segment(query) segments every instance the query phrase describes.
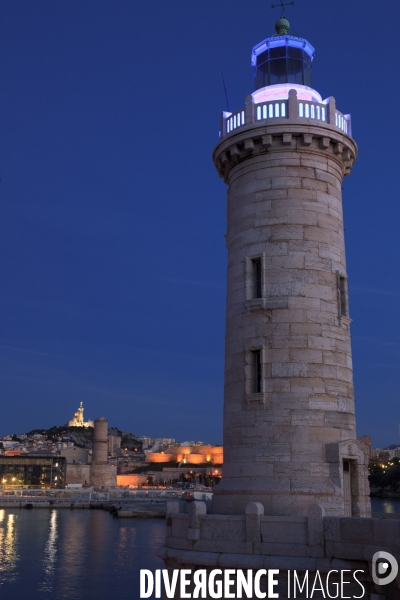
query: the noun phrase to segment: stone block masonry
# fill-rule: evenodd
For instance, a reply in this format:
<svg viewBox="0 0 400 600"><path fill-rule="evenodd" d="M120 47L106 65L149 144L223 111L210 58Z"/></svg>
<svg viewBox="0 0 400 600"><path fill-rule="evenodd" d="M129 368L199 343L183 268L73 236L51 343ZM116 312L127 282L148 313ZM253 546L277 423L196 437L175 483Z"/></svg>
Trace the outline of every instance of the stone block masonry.
<svg viewBox="0 0 400 600"><path fill-rule="evenodd" d="M355 441L354 399L341 190L343 175L348 173L357 154L356 145L350 137L325 123L316 125L295 118L253 124L223 139L214 151L214 160L220 174L229 185L227 212L228 284L227 294L224 423L224 479L215 491L213 510L216 514L242 514L249 500L261 502L268 515L306 515L309 505L319 501L329 515L370 515L368 487L360 482L366 479L368 459L363 447ZM343 460L349 460L352 482L351 507L345 506ZM254 351L260 351L260 389L254 389ZM337 444L336 463L327 457L327 444ZM260 261L258 294L254 286L254 261ZM289 463L290 467L283 471L281 466ZM296 90L289 92L296 99Z"/></svg>
<svg viewBox="0 0 400 600"><path fill-rule="evenodd" d="M220 139L212 155L217 171L228 186L226 243L228 252L224 400L224 477L215 489L210 514L195 501L185 513L172 506L167 510L167 539L161 554L169 569L221 569L224 577L230 569L278 569L287 575L280 580L279 598L362 598L366 600L399 600L399 577L383 589L371 578L374 552L384 550L399 560L398 522L385 526L371 517L367 472L369 449L356 440L349 307L341 190L344 176L349 175L357 155L357 146L351 136L351 118L337 110L333 96L325 100L311 87L311 66L315 51L307 40L288 35L289 22L283 17L276 24L277 35L263 40L251 52L257 90L246 98L246 106L234 113L222 113ZM294 573L327 582L332 572L338 593L289 593L288 584ZM359 573L365 592L362 596L359 581L343 590L340 572Z"/></svg>
<svg viewBox="0 0 400 600"><path fill-rule="evenodd" d="M181 502L167 502L167 533L166 544L158 554L164 559L169 570L178 569L235 569L279 569L279 598L297 597L302 598L311 597L317 600L325 597L320 591L311 596L302 595L288 596L288 576L293 579L295 570L300 581L304 580L307 571L309 581L313 582L318 573L325 584L328 572L337 571L328 577L331 582L340 582L340 571L346 571L350 582L345 588L345 597L359 597L365 600L397 600L400 596L400 575L388 586L380 586L374 583L372 577L372 557L384 548L400 563L400 521L387 519L330 517L326 516L323 507L318 504L310 505L305 517L265 516L261 503L252 502L247 505L244 515L207 515L203 502L191 502L188 512L180 513L178 509L187 510ZM357 572L357 577L364 587L363 596L360 585L352 579L352 573ZM332 587L332 597L343 597L335 595Z"/></svg>

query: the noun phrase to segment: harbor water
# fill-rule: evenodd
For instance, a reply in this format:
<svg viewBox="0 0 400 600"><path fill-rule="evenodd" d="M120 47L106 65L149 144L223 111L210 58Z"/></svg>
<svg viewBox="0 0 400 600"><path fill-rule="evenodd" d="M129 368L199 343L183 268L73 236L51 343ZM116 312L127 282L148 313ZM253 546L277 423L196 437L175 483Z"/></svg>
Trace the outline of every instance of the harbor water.
<svg viewBox="0 0 400 600"><path fill-rule="evenodd" d="M157 556L157 549L163 544L165 533L165 521L161 519L116 519L104 510L55 509L0 509L0 599L19 600L25 598L32 600L95 600L134 600L139 598L139 569L154 569L163 567L163 563Z"/></svg>
<svg viewBox="0 0 400 600"><path fill-rule="evenodd" d="M24 598L31 600L135 600L139 598L139 570L163 568L163 563L157 556L157 550L163 544L165 533L165 521L161 519L115 519L108 512L101 510L57 509L0 509L0 599L17 600ZM372 503L374 513L400 514L400 500L374 499Z"/></svg>

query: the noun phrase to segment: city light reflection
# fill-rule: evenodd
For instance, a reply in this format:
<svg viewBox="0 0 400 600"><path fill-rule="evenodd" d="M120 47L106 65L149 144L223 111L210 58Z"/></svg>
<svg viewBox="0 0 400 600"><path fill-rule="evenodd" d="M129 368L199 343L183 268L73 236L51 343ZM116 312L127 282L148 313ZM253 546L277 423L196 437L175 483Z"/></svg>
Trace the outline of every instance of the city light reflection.
<svg viewBox="0 0 400 600"><path fill-rule="evenodd" d="M17 544L17 538L15 528L16 514L8 514L7 520L5 517L5 512L3 509L0 513L0 521L2 524L0 527L0 567L1 579L4 581L14 581L17 577L16 565L18 561Z"/></svg>
<svg viewBox="0 0 400 600"><path fill-rule="evenodd" d="M394 513L395 511L395 510L394 506L392 502L387 502L387 501L383 503L384 508L384 512L387 513Z"/></svg>
<svg viewBox="0 0 400 600"><path fill-rule="evenodd" d="M120 526L118 532L118 536L116 540L116 559L114 567L116 572L122 572L126 565L129 565L129 568L134 568L134 564L136 547L136 529L131 526Z"/></svg>
<svg viewBox="0 0 400 600"><path fill-rule="evenodd" d="M43 563L44 567L45 577L44 582L40 585L39 590L48 592L52 592L55 574L55 567L57 560L57 540L58 536L57 529L57 524L58 514L56 510L52 510L50 516L49 533L47 542L44 551Z"/></svg>

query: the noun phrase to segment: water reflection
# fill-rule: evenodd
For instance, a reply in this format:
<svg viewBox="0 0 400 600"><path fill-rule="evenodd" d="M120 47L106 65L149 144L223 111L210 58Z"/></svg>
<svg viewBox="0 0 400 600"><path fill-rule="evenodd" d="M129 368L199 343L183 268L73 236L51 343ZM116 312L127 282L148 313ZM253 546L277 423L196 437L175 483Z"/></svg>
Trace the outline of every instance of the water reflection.
<svg viewBox="0 0 400 600"><path fill-rule="evenodd" d="M118 536L116 544L116 554L114 564L114 571L117 573L122 573L125 568L134 568L135 559L136 543L137 532L134 527L120 526L118 533Z"/></svg>
<svg viewBox="0 0 400 600"><path fill-rule="evenodd" d="M372 513L382 513L394 515L400 513L400 499L385 499L372 497L371 499Z"/></svg>
<svg viewBox="0 0 400 600"><path fill-rule="evenodd" d="M3 509L0 513L0 571L2 584L5 581L11 582L17 579L16 565L18 560L17 545L17 539L15 527L16 514L8 514L6 519L5 511Z"/></svg>
<svg viewBox="0 0 400 600"><path fill-rule="evenodd" d="M149 550L156 556L159 549L164 545L165 541L165 527L160 527L158 523L153 520L152 525L151 523L150 533L148 541Z"/></svg>
<svg viewBox="0 0 400 600"><path fill-rule="evenodd" d="M393 503L389 502L384 502L383 504L384 508L384 512L387 513L393 513L395 512L394 508Z"/></svg>
<svg viewBox="0 0 400 600"><path fill-rule="evenodd" d="M99 510L94 511L58 509L12 510L0 510L0 600L20 600L24 598L35 600L107 600L114 597L120 600L132 600L138 598L140 568L152 569L163 568L163 563L155 554L164 541L165 525L164 520L121 520L112 518L109 513Z"/></svg>
<svg viewBox="0 0 400 600"><path fill-rule="evenodd" d="M85 582L87 575L87 558L90 553L88 550L88 543L93 549L92 542L92 532L90 529L90 520L86 511L72 511L70 512L61 512L61 520L59 532L60 539L59 548L59 554L57 580L57 598L67 599L78 597L85 598ZM60 509L62 511L66 509Z"/></svg>
<svg viewBox="0 0 400 600"><path fill-rule="evenodd" d="M55 577L55 567L57 559L57 522L58 514L56 510L52 510L50 514L49 535L44 551L43 565L44 565L45 578L43 582L39 587L39 591L48 592L52 591Z"/></svg>

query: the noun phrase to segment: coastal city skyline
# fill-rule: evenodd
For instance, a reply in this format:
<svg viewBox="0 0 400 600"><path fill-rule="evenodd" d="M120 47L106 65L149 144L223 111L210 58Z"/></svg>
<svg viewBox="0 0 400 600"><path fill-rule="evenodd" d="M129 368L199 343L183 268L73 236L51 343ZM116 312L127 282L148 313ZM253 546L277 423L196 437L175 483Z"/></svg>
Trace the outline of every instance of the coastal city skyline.
<svg viewBox="0 0 400 600"><path fill-rule="evenodd" d="M94 421L85 417L85 409L81 400L78 408L74 413L73 417L64 423L55 425L48 429L38 427L26 432L16 431L0 434L0 442L4 448L0 446L0 455L4 449L11 451L11 455L19 455L31 452L33 447L27 450L26 443L27 439L39 445L39 450L54 453L60 450L54 442L54 438L60 435L59 440L68 439L72 446L76 443L86 446L87 441L91 439L91 435L81 438L79 432L94 429ZM197 440L182 439L178 440L167 435L160 437L153 437L146 435L142 432L136 433L122 430L115 424L108 424L109 448L110 453L114 453L114 447L121 449L121 440L128 435L130 440L128 446L134 441L136 446L135 451L139 450L154 453L167 453L167 456L160 456L158 460L168 462L168 447L207 446L223 447L219 444L215 444L209 439L205 442ZM400 458L400 439L387 441L381 447L377 447L370 434L358 435L358 440L368 447L370 460L375 461L382 459L388 460L394 458ZM40 439L45 439L49 433L51 434L46 443L46 447L41 448ZM116 439L120 440L115 447ZM67 433L66 439L62 436ZM179 457L176 462L181 462ZM222 459L218 462L222 465Z"/></svg>
<svg viewBox="0 0 400 600"><path fill-rule="evenodd" d="M113 423L127 422L127 429L159 437L206 439L222 443L222 405L226 268L224 187L211 164L211 152L218 139L218 114L227 107L221 76L223 70L231 110L239 109L252 84L250 51L256 40L271 34L276 14L265 3L255 2L254 13L238 17L240 4L143 6L139 21L131 2L97 4L89 1L78 7L44 4L45 12L24 1L1 6L1 34L5 57L2 79L2 126L4 141L1 148L2 240L2 315L0 396L4 399L0 434L62 424L65 408L83 400L91 416L113 413ZM393 264L399 254L395 190L395 141L400 117L392 110L383 110L397 95L399 84L382 56L391 57L392 42L372 3L364 4L368 11L340 0L329 19L330 44L326 44L326 17L316 2L301 0L289 9L294 32L309 39L317 50L314 62L314 85L325 98L333 94L353 115L353 128L360 152L351 178L345 180L343 194L358 435L370 435L378 448L398 441L400 365L398 304L400 297L400 282L393 275ZM370 90L375 78L389 82L382 99ZM351 32L340 44L332 43L343 26ZM400 11L393 1L384 5L395 21ZM367 42L368 32L380 41L379 51ZM221 22L230 33L221 37Z"/></svg>

